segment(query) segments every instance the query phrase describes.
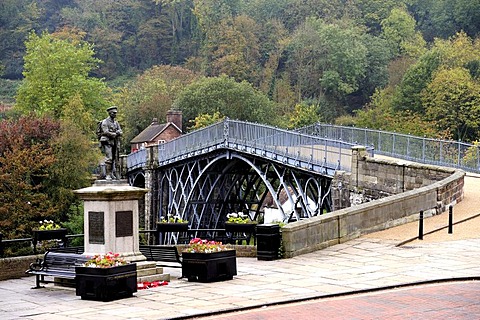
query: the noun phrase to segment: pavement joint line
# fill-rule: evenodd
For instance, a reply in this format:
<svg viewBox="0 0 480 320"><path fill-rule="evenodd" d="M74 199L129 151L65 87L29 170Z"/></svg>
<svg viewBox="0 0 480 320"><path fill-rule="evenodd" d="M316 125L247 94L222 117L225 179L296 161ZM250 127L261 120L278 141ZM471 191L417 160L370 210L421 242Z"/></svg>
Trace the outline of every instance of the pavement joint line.
<svg viewBox="0 0 480 320"><path fill-rule="evenodd" d="M480 213L478 213L474 215L458 221L452 224L453 225L461 224L462 223L478 217L480 216ZM411 238L403 241L395 245L395 247L400 247L410 242L414 241L418 239L418 236ZM435 233L448 228L448 225L423 233L423 235L427 235Z"/></svg>
<svg viewBox="0 0 480 320"><path fill-rule="evenodd" d="M442 283L474 281L480 281L480 276L468 276L466 277L457 277L434 279L411 282L385 286L372 288L355 290L338 293L327 294L323 294L301 298L259 304L250 306L219 310L192 315L188 315L170 318L170 320L182 320L193 319L201 317L209 317L222 314L227 314L264 308L265 307L270 307L317 300L342 297L346 297L354 295L371 293L395 289L405 288L423 285Z"/></svg>

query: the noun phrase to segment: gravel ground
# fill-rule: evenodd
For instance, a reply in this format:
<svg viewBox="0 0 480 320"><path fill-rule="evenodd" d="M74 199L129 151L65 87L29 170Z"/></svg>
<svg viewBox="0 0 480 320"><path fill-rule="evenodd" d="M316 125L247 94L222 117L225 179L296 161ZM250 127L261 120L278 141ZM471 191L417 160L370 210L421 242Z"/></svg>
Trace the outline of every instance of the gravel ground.
<svg viewBox="0 0 480 320"><path fill-rule="evenodd" d="M448 211L438 215L424 219L424 239L411 241L408 245L415 244L437 242L461 240L465 239L480 238L480 175L472 174L468 173L465 177L464 192L464 199L453 207L453 233L448 235L448 228L443 229L430 234L425 234L431 231L448 226ZM418 237L418 221L410 223L367 235L363 236L367 238L377 238L401 242Z"/></svg>

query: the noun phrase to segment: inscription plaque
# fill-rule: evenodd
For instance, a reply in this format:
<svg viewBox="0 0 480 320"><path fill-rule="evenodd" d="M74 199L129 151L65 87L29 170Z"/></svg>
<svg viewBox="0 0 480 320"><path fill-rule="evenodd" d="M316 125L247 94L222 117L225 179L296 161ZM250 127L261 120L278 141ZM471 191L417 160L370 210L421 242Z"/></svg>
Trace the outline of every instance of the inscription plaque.
<svg viewBox="0 0 480 320"><path fill-rule="evenodd" d="M88 213L89 233L88 237L89 241L89 243L94 244L105 244L104 223L104 212L99 212L89 211Z"/></svg>
<svg viewBox="0 0 480 320"><path fill-rule="evenodd" d="M116 214L115 219L115 223L116 237L122 237L133 236L133 211L118 211L114 214Z"/></svg>

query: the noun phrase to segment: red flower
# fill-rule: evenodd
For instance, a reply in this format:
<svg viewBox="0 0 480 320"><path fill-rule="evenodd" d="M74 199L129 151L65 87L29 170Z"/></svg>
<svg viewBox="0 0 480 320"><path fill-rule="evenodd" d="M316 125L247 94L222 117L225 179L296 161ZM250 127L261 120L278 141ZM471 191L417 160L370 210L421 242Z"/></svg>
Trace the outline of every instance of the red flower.
<svg viewBox="0 0 480 320"><path fill-rule="evenodd" d="M168 282L166 281L155 281L151 282L145 281L146 282L141 282L137 283L137 290L149 289L150 288L161 286L168 285Z"/></svg>

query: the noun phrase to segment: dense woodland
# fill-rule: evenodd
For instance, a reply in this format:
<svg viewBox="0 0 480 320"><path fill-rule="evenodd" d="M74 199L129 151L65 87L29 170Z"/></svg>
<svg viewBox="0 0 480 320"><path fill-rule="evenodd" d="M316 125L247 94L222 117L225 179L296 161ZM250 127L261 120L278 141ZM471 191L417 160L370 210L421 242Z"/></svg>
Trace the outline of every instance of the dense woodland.
<svg viewBox="0 0 480 320"><path fill-rule="evenodd" d="M48 217L65 221L74 201L71 190L88 184L89 173L100 156L95 148L94 123L106 116L105 108L114 104L119 106L119 119L124 129L125 144L148 125L154 116L163 120L168 109L182 110L187 130L199 128L227 117L290 128L299 127L319 121L381 129L472 142L480 139L480 0L141 0L1 0L0 9L0 231L10 236L23 235L31 229L34 219Z"/></svg>

